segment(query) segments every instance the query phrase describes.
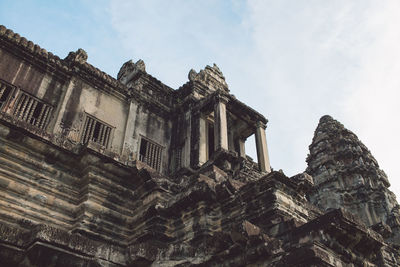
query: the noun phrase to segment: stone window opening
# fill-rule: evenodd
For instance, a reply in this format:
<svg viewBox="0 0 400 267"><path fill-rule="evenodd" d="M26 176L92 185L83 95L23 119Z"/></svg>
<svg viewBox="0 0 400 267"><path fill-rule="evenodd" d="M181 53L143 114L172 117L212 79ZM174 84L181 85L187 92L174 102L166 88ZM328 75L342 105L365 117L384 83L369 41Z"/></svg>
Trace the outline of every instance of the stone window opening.
<svg viewBox="0 0 400 267"><path fill-rule="evenodd" d="M154 169L158 171L161 171L161 167L162 151L163 150L162 146L155 143L143 137L141 139L139 153L139 161L145 163Z"/></svg>
<svg viewBox="0 0 400 267"><path fill-rule="evenodd" d="M12 87L6 85L0 82L0 110L5 107L12 94L13 89L12 88Z"/></svg>
<svg viewBox="0 0 400 267"><path fill-rule="evenodd" d="M16 117L20 120L25 121L30 124L40 128L45 129L50 119L52 110L52 106L46 104L40 100L35 97L31 96L22 91L16 103L15 108L13 114Z"/></svg>
<svg viewBox="0 0 400 267"><path fill-rule="evenodd" d="M258 163L258 158L257 154L256 141L255 134L253 133L247 138L244 144L245 148L245 153L244 157L249 157L251 158L253 162Z"/></svg>
<svg viewBox="0 0 400 267"><path fill-rule="evenodd" d="M89 141L100 144L100 145L106 147L107 149L109 145L112 128L111 126L107 125L104 123L95 118L88 115L86 115L86 117L82 135L81 140L82 143L85 144L89 142Z"/></svg>

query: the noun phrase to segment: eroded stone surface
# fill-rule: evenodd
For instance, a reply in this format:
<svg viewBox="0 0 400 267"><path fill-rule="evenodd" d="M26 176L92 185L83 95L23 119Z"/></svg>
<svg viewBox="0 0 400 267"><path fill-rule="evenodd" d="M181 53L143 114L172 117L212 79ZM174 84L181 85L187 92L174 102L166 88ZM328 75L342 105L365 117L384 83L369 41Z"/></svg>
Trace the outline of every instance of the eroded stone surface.
<svg viewBox="0 0 400 267"><path fill-rule="evenodd" d="M82 49L71 53L63 60L0 25L0 161L0 266L267 266L400 266L398 241L399 207L388 188L388 180L368 151L351 132L329 117L322 118L311 146L307 172L288 178L281 172L271 171L266 161L263 169L245 155L244 142L260 125L265 126L266 118L230 95L224 76L216 65L189 74L189 82L175 91L147 73L143 61L124 63L116 80L87 63L87 54ZM256 145L262 155L258 159L267 158L266 139ZM222 130L213 131L215 119L224 124ZM215 111L221 100L225 108ZM213 136L223 144L214 146ZM263 131L258 132L259 139L265 137Z"/></svg>
<svg viewBox="0 0 400 267"><path fill-rule="evenodd" d="M310 146L310 153L307 159L308 166L307 171L313 177L315 185L313 191L310 195L311 202L323 210L327 210L339 208L343 208L356 215L368 226L375 226L374 229L381 232L385 237L398 235L400 215L398 211L399 207L395 196L388 188L390 185L387 176L379 167L377 162L370 152L354 133L348 130L340 123L329 116L324 116L321 119L315 133L312 144ZM393 229L393 233L389 235L386 231L390 231L388 227Z"/></svg>

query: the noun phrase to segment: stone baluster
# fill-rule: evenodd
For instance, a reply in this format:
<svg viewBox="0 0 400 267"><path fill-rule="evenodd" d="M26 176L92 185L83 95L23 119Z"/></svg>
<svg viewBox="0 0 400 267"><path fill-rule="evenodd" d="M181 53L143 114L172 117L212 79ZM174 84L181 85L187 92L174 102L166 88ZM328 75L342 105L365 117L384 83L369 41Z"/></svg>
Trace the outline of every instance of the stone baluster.
<svg viewBox="0 0 400 267"><path fill-rule="evenodd" d="M31 109L32 105L36 102L34 99L30 98L29 99L28 103L25 109L24 110L23 115L21 119L25 121L27 121L27 119L30 114Z"/></svg>

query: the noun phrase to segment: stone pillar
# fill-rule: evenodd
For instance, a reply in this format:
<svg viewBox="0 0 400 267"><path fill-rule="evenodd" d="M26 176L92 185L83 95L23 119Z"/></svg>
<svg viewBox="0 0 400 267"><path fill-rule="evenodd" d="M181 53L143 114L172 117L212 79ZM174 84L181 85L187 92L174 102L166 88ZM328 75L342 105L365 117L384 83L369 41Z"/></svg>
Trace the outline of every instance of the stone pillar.
<svg viewBox="0 0 400 267"><path fill-rule="evenodd" d="M182 149L182 167L190 167L191 165L191 159L192 147L191 149L192 144L191 140L192 128L192 115L191 111L187 111L185 114L184 119L184 125L188 126L184 130L184 145Z"/></svg>
<svg viewBox="0 0 400 267"><path fill-rule="evenodd" d="M228 100L227 98L221 95L217 95L216 100L216 102L214 108L214 137L215 151L217 151L221 149L226 150L228 150L228 142L227 125L226 104Z"/></svg>
<svg viewBox="0 0 400 267"><path fill-rule="evenodd" d="M238 139L239 149L239 156L244 158L246 157L245 148L245 139L238 138L240 139Z"/></svg>
<svg viewBox="0 0 400 267"><path fill-rule="evenodd" d="M129 157L130 156L129 154L133 152L133 138L136 121L138 106L138 104L132 100L130 100L128 113L125 126L123 143L122 145L121 154L125 155Z"/></svg>
<svg viewBox="0 0 400 267"><path fill-rule="evenodd" d="M207 160L208 154L208 141L207 143L208 135L207 122L205 117L204 116L200 116L199 129L199 165L200 165L204 164Z"/></svg>
<svg viewBox="0 0 400 267"><path fill-rule="evenodd" d="M48 128L47 128L49 132L53 132L53 134L59 134L63 133L64 130L69 130L69 126L68 128L64 128L64 125L63 118L66 113L68 107L68 102L74 92L74 88L76 88L76 82L74 78L71 78L66 84L62 94L60 98L60 103L57 107L54 113L55 121L54 125L49 124ZM78 142L79 142L79 139L80 133L76 133L76 138L72 140ZM15 99L19 99L17 95Z"/></svg>
<svg viewBox="0 0 400 267"><path fill-rule="evenodd" d="M266 125L263 123L259 121L260 122L257 122L255 135L256 139L256 145L258 161L259 167L261 171L267 172L271 172L269 159L267 145L265 131Z"/></svg>

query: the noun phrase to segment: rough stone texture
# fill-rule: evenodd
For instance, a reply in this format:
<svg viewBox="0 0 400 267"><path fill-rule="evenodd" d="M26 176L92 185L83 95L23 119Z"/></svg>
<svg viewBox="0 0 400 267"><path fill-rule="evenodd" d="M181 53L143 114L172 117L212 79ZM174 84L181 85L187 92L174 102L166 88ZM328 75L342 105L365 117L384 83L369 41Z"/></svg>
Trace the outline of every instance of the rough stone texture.
<svg viewBox="0 0 400 267"><path fill-rule="evenodd" d="M309 196L311 202L323 210L327 210L339 208L343 208L356 215L368 226L373 226L374 229L379 232L388 239L400 244L399 235L400 218L399 207L395 196L388 188L390 185L387 176L379 167L378 163L367 148L362 143L355 134L348 130L340 123L329 116L323 116L320 121L315 133L310 149L310 153L307 159L308 167L306 172L313 177L315 185L312 192Z"/></svg>
<svg viewBox="0 0 400 267"><path fill-rule="evenodd" d="M194 82L192 81L196 81L200 82L210 89L215 91L218 90L222 90L230 92L229 91L228 86L222 73L216 64L212 64L214 65L212 67L208 66L203 70L201 70L198 74L195 70L191 69L188 75L189 81Z"/></svg>
<svg viewBox="0 0 400 267"><path fill-rule="evenodd" d="M242 142L256 131L256 125L268 123L266 118L230 95L225 79L217 66L207 67L198 73L190 71L188 83L175 91L145 72L144 61L125 62L116 80L87 63L87 54L81 49L71 53L63 60L0 25L0 154L0 266L283 266L400 266L400 256L398 243L399 207L392 194L387 190L388 180L368 151L355 136L329 117L322 118L310 149L308 174L302 173L289 178L281 171L261 172L256 163L244 155ZM216 114L213 109L220 98L226 99L227 148L212 151L212 128ZM36 125L42 113L34 109L47 104L51 109L43 127ZM109 144L99 142L105 135L104 129L109 129ZM200 164L200 146L207 148ZM87 142L81 141L87 132L93 135ZM343 202L345 194L352 194L352 201ZM374 221L364 221L373 214ZM17 114L22 105L25 111ZM361 187L360 176L365 183Z"/></svg>

